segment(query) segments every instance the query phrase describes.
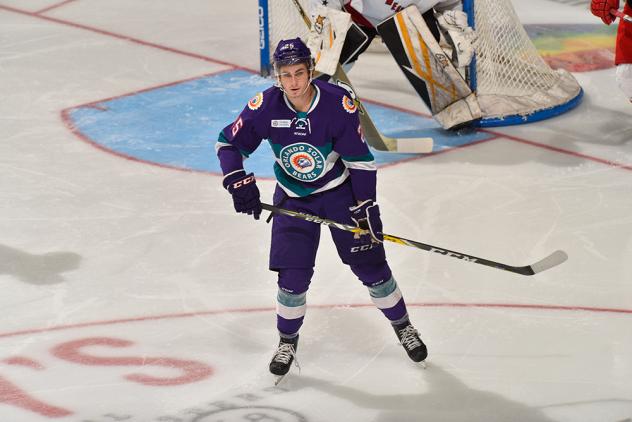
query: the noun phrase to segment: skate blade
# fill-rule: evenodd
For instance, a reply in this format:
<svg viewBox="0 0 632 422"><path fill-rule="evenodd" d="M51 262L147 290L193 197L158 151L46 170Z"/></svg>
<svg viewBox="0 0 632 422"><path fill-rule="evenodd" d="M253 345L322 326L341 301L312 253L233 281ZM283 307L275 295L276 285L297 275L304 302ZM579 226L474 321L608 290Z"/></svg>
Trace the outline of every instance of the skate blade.
<svg viewBox="0 0 632 422"><path fill-rule="evenodd" d="M275 380L274 385L277 386L279 385L287 375L287 374L283 375L275 375Z"/></svg>

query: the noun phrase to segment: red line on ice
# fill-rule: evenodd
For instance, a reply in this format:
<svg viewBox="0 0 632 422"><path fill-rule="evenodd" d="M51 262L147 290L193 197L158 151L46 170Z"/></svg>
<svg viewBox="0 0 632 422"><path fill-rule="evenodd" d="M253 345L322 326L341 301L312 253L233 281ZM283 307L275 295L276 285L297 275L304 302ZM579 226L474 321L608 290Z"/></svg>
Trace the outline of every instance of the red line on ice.
<svg viewBox="0 0 632 422"><path fill-rule="evenodd" d="M56 23L84 30L141 45L154 48L176 54L216 64L228 66L235 69L242 69L254 72L254 70L220 60L215 59L199 54L162 45L137 38L120 34L113 32L66 20L47 16L3 5L0 5L0 9Z"/></svg>
<svg viewBox="0 0 632 422"><path fill-rule="evenodd" d="M70 3L77 1L78 0L66 0L59 3L55 4L34 12L34 14L41 14L49 11L63 6Z"/></svg>
<svg viewBox="0 0 632 422"><path fill-rule="evenodd" d="M0 333L0 338L4 338L66 330L100 326L171 319L196 318L196 317L231 313L242 313L275 312L275 307L257 307L255 308L233 308L195 312L142 316L118 319L95 321L39 328L27 329L10 332ZM487 303L406 303L410 307L439 308L498 308L538 310L598 313L608 313L628 315L632 315L632 309L598 307L533 304ZM309 305L310 308L328 309L337 308L354 308L375 307L371 302L364 304L337 304Z"/></svg>
<svg viewBox="0 0 632 422"><path fill-rule="evenodd" d="M224 61L208 57L203 55L165 46L155 43L97 28L66 20L50 17L27 11L7 6L0 5L0 10L4 10L54 22L60 24L65 25L124 40L141 45L154 48L173 53L217 64L228 66L234 69L242 69L253 73L257 73L255 70ZM495 135L499 138L504 137L513 141L548 150L584 159L628 171L632 171L632 166L620 163L615 161L592 156L561 148L551 146L526 139L493 131L492 130L482 129L481 131ZM422 113L387 104L363 99L365 101L422 116L427 117L427 114ZM434 154L429 154L407 160L420 159ZM464 149L462 148L455 148L447 151ZM186 171L185 169L177 168L173 168L179 170Z"/></svg>

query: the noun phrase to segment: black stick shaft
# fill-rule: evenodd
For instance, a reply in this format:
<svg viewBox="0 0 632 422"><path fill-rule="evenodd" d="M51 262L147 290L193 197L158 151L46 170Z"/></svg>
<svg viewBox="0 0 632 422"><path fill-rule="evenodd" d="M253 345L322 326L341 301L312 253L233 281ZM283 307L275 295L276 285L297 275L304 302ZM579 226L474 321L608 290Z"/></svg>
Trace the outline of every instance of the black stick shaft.
<svg viewBox="0 0 632 422"><path fill-rule="evenodd" d="M451 250L416 241L411 240L396 236L387 234L383 234L384 240L420 249L469 262L515 273L523 275L533 275L560 264L568 258L563 251L557 251L545 258L532 265L517 267ZM341 230L362 234L367 233L367 231L351 225L341 223L305 213L285 209L262 203L262 208L273 213L284 215L323 225L331 226Z"/></svg>

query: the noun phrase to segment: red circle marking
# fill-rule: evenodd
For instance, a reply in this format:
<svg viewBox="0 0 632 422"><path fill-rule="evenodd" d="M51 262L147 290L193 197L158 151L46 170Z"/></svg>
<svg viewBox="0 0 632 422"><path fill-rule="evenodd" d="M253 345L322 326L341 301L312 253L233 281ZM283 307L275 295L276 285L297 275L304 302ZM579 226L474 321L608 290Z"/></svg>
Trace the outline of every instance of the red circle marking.
<svg viewBox="0 0 632 422"><path fill-rule="evenodd" d="M275 307L266 307L264 308L240 308L181 313L155 315L88 322L22 330L4 333L0 333L0 338L5 338L25 335L90 327L159 320L185 318L231 313L275 312ZM577 306L530 304L486 303L407 303L407 307L448 308L498 308L580 312L627 314L632 314L632 309ZM338 304L310 305L309 308L352 308L375 307L371 302L366 304Z"/></svg>

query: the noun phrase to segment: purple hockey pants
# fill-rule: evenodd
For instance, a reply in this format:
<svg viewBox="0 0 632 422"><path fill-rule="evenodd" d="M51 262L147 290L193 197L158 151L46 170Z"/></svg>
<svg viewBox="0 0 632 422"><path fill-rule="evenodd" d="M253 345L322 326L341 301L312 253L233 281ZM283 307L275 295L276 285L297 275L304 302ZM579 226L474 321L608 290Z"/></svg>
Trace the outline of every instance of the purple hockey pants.
<svg viewBox="0 0 632 422"><path fill-rule="evenodd" d="M302 324L306 306L305 297L310 284L320 239L321 225L288 216L275 215L273 220L270 255L270 269L279 273L278 283L279 289L277 312L277 325L281 334L292 335L296 333ZM407 317L405 305L387 262L383 245L377 243L361 244L355 239L353 233L330 227L329 228L340 258L369 289L376 304L389 320L398 321ZM301 198L287 197L281 188L277 186L274 196L274 203L286 209L302 212L354 226L348 208L356 204L349 181L342 185L328 191ZM384 298L374 298L375 293L381 296L380 291L384 291Z"/></svg>

